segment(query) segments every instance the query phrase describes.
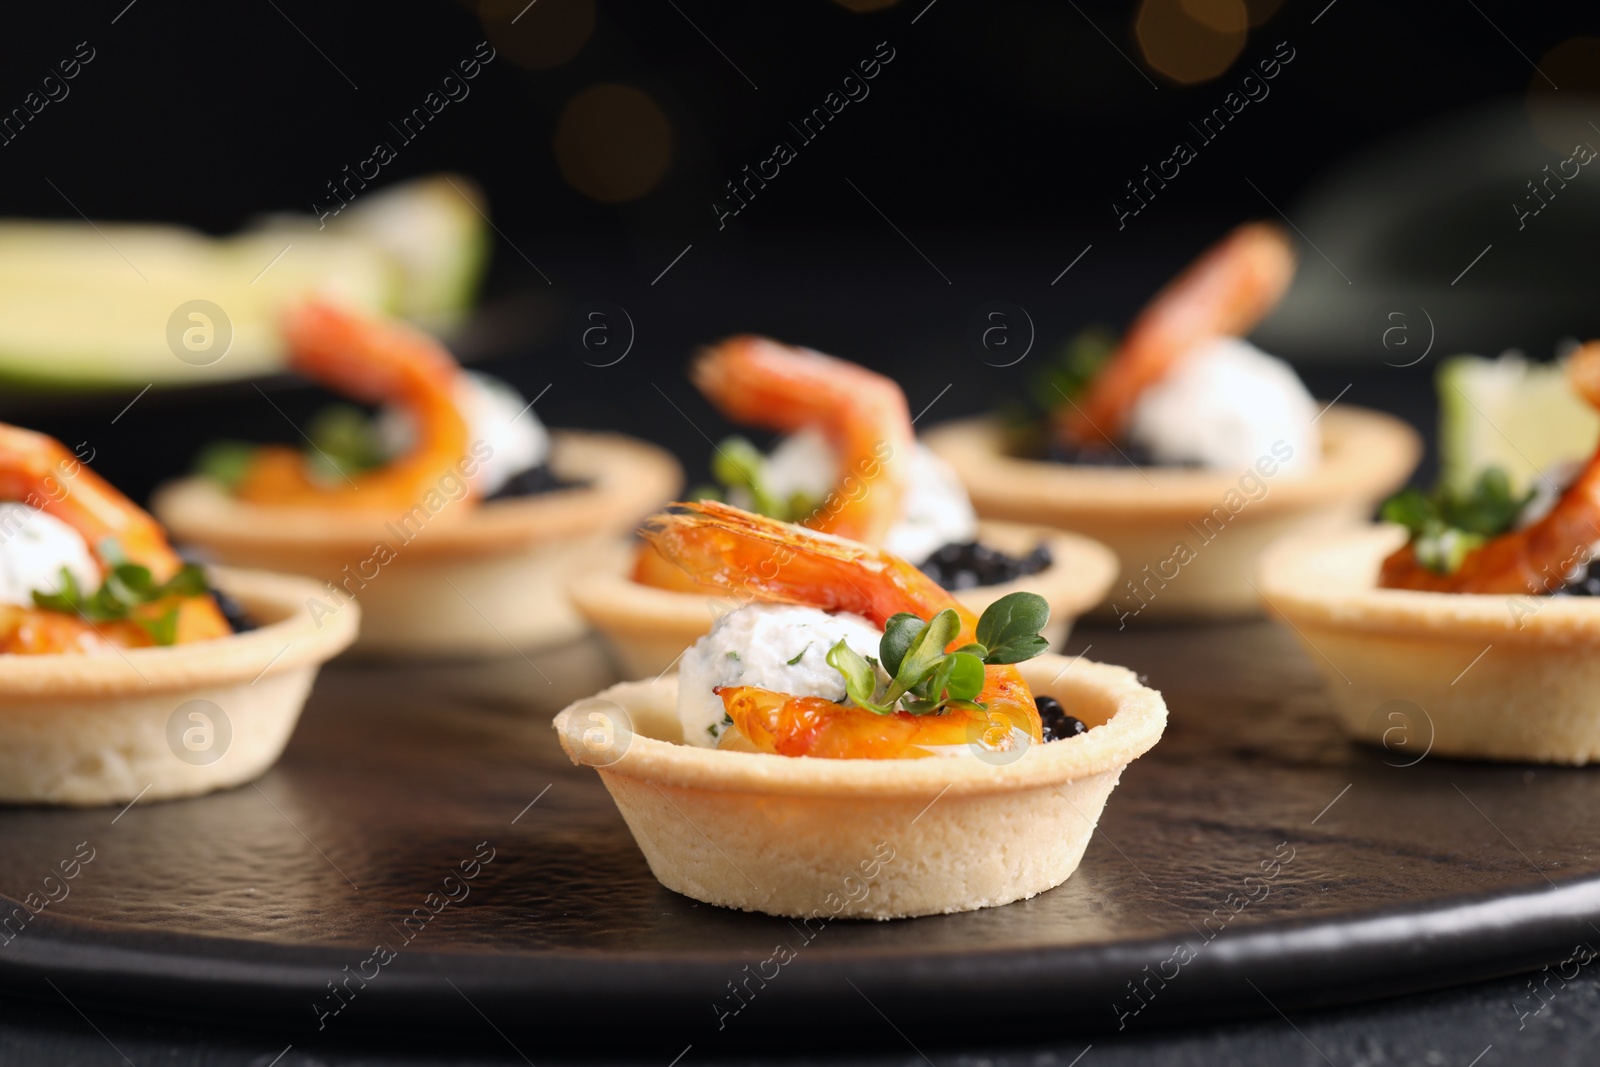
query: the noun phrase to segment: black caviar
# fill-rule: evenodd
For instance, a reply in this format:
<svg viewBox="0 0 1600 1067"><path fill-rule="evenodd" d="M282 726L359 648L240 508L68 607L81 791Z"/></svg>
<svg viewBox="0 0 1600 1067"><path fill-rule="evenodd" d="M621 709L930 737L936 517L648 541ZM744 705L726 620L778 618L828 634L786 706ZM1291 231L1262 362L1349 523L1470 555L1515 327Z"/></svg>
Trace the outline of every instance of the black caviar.
<svg viewBox="0 0 1600 1067"><path fill-rule="evenodd" d="M485 499L490 501L530 496L576 487L582 483L564 480L555 474L547 462L515 474L498 490Z"/></svg>
<svg viewBox="0 0 1600 1067"><path fill-rule="evenodd" d="M1083 721L1066 713L1058 700L1048 695L1043 695L1035 697L1037 709L1041 718L1043 739L1047 742L1074 737L1087 732L1088 728Z"/></svg>
<svg viewBox="0 0 1600 1067"><path fill-rule="evenodd" d="M1198 462L1190 460L1173 461L1156 458L1147 448L1130 442L1114 446L1106 442L1087 444L1067 444L1052 440L1046 448L1044 458L1051 462L1088 467L1148 467L1193 468L1200 466Z"/></svg>
<svg viewBox="0 0 1600 1067"><path fill-rule="evenodd" d="M209 591L220 612L235 633L242 633L258 629L260 625L236 599L224 591L213 586ZM178 548L178 554L183 563L205 567L211 560L203 552L185 546Z"/></svg>
<svg viewBox="0 0 1600 1067"><path fill-rule="evenodd" d="M242 633L257 629L259 625L236 599L222 590L213 588L211 594L218 608L235 633Z"/></svg>
<svg viewBox="0 0 1600 1067"><path fill-rule="evenodd" d="M1550 596L1600 596L1600 558L1587 563L1576 577L1565 585L1551 591Z"/></svg>
<svg viewBox="0 0 1600 1067"><path fill-rule="evenodd" d="M1026 556L1014 556L977 542L954 542L937 549L919 568L946 589L956 590L1001 584L1045 570L1053 562L1049 547L1042 543Z"/></svg>

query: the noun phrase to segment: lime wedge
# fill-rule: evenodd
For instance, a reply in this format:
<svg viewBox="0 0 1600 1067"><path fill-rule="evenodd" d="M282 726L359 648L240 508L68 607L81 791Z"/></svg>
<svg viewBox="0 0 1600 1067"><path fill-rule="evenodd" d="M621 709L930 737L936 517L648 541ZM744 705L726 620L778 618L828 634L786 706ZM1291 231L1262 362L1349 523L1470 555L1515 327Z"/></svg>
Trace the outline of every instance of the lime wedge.
<svg viewBox="0 0 1600 1067"><path fill-rule="evenodd" d="M482 191L473 180L457 174L441 174L411 180L356 196L349 204L320 223L312 216L278 215L267 218L260 228L267 233L292 235L330 235L358 239L391 258L399 273L393 308L399 314L431 330L442 331L455 324L470 307L487 264L489 251L487 209Z"/></svg>
<svg viewBox="0 0 1600 1067"><path fill-rule="evenodd" d="M284 356L276 319L286 302L315 291L366 309L387 309L392 303L399 275L390 258L356 239L324 234L301 241L256 233L218 240L179 227L0 220L0 375L12 381L87 387L216 380L260 375L281 367Z"/></svg>
<svg viewBox="0 0 1600 1067"><path fill-rule="evenodd" d="M459 175L441 175L412 180L355 203L329 223L334 232L365 239L392 256L402 273L396 308L402 315L431 329L444 329L455 323L470 307L487 264L489 250L487 212L482 193L475 183Z"/></svg>
<svg viewBox="0 0 1600 1067"><path fill-rule="evenodd" d="M459 176L438 176L365 193L321 226L313 215L276 215L232 237L213 238L179 226L0 219L0 380L43 387L96 388L214 381L259 376L283 368L285 356L278 320L286 304L312 294L328 296L359 309L404 315L434 330L450 326L470 305L485 264L487 224L476 185Z"/></svg>
<svg viewBox="0 0 1600 1067"><path fill-rule="evenodd" d="M1536 363L1511 352L1496 359L1463 355L1443 361L1435 377L1440 401L1439 442L1442 480L1453 488L1466 489L1484 467L1499 466L1507 472L1516 491L1527 490L1539 475L1561 463L1593 455L1600 436L1600 415L1574 394L1566 382L1565 363Z"/></svg>

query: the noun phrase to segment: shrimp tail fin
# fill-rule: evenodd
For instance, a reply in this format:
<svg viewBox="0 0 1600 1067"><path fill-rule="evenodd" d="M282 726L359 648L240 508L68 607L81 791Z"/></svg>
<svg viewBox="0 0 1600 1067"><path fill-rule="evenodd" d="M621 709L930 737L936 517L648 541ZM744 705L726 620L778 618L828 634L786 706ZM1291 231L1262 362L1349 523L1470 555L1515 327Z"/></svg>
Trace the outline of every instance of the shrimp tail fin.
<svg viewBox="0 0 1600 1067"><path fill-rule="evenodd" d="M377 403L431 390L448 391L460 368L446 349L432 338L408 324L371 318L323 299L312 299L288 308L283 314L283 332L291 352L291 366L358 400Z"/></svg>
<svg viewBox="0 0 1600 1067"><path fill-rule="evenodd" d="M1145 390L1171 373L1187 352L1216 337L1245 336L1278 304L1291 284L1296 268L1295 250L1287 231L1275 223L1253 222L1237 227L1162 288L1130 324L1110 362L1095 377L1079 400L1070 400L1054 414L1054 432L1065 445L1113 444L1124 437L1135 406Z"/></svg>
<svg viewBox="0 0 1600 1067"><path fill-rule="evenodd" d="M954 606L963 619L965 633L975 624L969 614L930 578L908 563L867 545L767 518L713 500L676 504L649 520L639 532L659 553L698 580L746 599L802 604L861 614L881 626L891 615L909 608L927 618L945 606Z"/></svg>
<svg viewBox="0 0 1600 1067"><path fill-rule="evenodd" d="M640 530L641 535L664 557L701 581L732 589L744 588L748 577L774 572L801 555L845 565L874 564L882 553L861 544L753 513L713 500L675 503L648 520Z"/></svg>

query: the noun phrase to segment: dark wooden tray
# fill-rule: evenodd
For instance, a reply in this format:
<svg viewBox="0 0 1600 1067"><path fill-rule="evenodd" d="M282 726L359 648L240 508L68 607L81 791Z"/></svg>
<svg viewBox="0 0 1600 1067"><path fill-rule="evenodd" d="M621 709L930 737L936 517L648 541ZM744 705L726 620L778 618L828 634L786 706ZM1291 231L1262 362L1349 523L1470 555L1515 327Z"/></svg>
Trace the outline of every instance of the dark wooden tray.
<svg viewBox="0 0 1600 1067"><path fill-rule="evenodd" d="M283 762L256 785L196 800L90 811L0 810L0 894L21 902L86 841L94 858L50 891L59 896L0 946L0 978L8 992L265 1026L289 1035L402 1033L461 1022L522 1034L641 1043L668 1061L689 1043L767 1038L781 1024L787 1049L848 1023L908 1036L1132 1027L1196 1016L1269 1012L1458 983L1560 961L1600 931L1600 773L1425 760L1349 744L1330 720L1313 670L1289 639L1266 623L1079 632L1071 648L1146 672L1173 711L1166 739L1125 774L1079 871L1065 886L1022 904L956 916L883 923L836 921L806 933L787 921L704 906L659 888L594 774L568 765L548 724L563 676L581 660L573 651L479 667L435 668L341 664L325 672ZM744 982L782 943L796 956L764 984ZM379 943L395 956L372 963Z"/></svg>

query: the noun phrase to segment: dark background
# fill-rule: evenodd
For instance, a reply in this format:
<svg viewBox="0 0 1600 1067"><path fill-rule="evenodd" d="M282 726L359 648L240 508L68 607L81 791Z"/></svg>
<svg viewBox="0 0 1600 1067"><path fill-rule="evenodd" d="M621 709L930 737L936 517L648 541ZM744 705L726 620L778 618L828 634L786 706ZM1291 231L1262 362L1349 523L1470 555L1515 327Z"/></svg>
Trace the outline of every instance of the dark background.
<svg viewBox="0 0 1600 1067"><path fill-rule="evenodd" d="M1317 325L1268 323L1270 347L1296 361L1320 395L1404 412L1429 427L1433 359L1407 369L1381 343L1389 309L1414 310L1426 281L1439 354L1516 345L1545 358L1560 337L1600 329L1590 262L1600 209L1578 178L1566 215L1517 232L1512 210L1524 179L1491 173L1508 152L1484 108L1500 107L1519 128L1546 101L1572 102L1599 83L1594 17L1528 4L1251 3L1254 25L1237 60L1215 79L1181 86L1144 63L1130 4L1036 0L906 0L863 14L834 3L602 3L568 0L319 5L279 0L230 5L116 0L15 14L0 45L0 106L12 107L83 40L97 51L71 88L0 152L0 196L9 215L169 220L225 233L261 213L330 203L326 187L391 128L486 38L499 55L373 182L454 169L484 185L497 230L485 315L460 346L533 394L552 385L536 410L549 424L621 428L676 447L696 476L711 438L729 430L682 379L693 345L751 329L862 361L895 375L929 423L1015 398L1039 360L1090 321L1120 327L1161 282L1234 223L1284 212L1306 238L1295 296L1353 298ZM66 404L27 401L25 420L70 439L107 440L99 464L135 492L182 467L199 442L216 434L283 439L289 427L251 391L148 397L110 428L134 390ZM603 204L567 182L552 143L568 101L601 82L646 93L665 121L669 162L643 196ZM1349 162L1409 149L1411 227L1356 265L1333 253L1349 225L1312 204ZM1036 328L1035 356L1007 370L985 365L966 338L974 313L993 298L1025 307ZM568 336L578 308L597 299L625 308L638 340L624 363L600 369ZM885 40L896 57L813 143L801 145L788 129ZM1212 144L1187 130L1283 41L1295 58ZM635 123L597 120L585 132L595 160L628 176L659 154L660 135ZM795 143L799 156L721 231L711 205L727 181L768 155L778 137ZM1199 157L1122 229L1111 204L1181 136L1199 147ZM1426 177L1430 123L1461 124L1469 162ZM1352 194L1357 211L1406 183L1382 172ZM1491 240L1498 246L1454 288L1444 284ZM297 421L321 400L291 393L281 405ZM1571 296L1556 310L1538 301L1559 290Z"/></svg>
<svg viewBox="0 0 1600 1067"><path fill-rule="evenodd" d="M606 285L645 286L686 242L705 241L675 296L707 303L718 279L784 264L790 243L808 237L835 262L879 257L888 283L920 262L843 180L851 178L935 260L970 252L983 262L950 275L957 286L1042 283L1027 267L1034 259L1058 270L1085 244L1117 233L1109 202L1142 167L1167 154L1174 137L1283 40L1296 52L1270 97L1206 151L1134 230L1179 228L1203 238L1242 218L1272 213L1240 175L1247 175L1282 207L1353 150L1481 100L1523 97L1545 84L1527 60L1600 26L1580 8L1499 2L1383 5L1357 0L1251 4L1268 15L1227 74L1187 87L1141 68L1130 3L1045 0L907 0L861 15L826 0L760 6L693 0L687 4L540 0L510 26L525 0L460 3L317 4L280 0L232 5L116 0L30 11L31 22L7 24L0 101L9 108L82 39L98 51L68 100L52 107L4 152L3 196L8 214L70 218L76 214L43 179L48 174L90 218L175 220L223 233L265 210L308 210L341 168L367 155L372 144L485 37L501 52L467 100L451 107L384 171L385 180L456 169L486 184L498 226L560 283L582 290L591 271ZM620 82L650 94L672 125L673 161L653 193L620 206L597 203L565 184L550 147L557 116L569 98L599 82ZM709 202L741 167L768 154L772 142L883 40L897 53L866 101L847 110L734 226L717 237ZM577 40L571 59L535 69L517 66L521 50L546 64Z"/></svg>

